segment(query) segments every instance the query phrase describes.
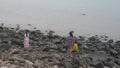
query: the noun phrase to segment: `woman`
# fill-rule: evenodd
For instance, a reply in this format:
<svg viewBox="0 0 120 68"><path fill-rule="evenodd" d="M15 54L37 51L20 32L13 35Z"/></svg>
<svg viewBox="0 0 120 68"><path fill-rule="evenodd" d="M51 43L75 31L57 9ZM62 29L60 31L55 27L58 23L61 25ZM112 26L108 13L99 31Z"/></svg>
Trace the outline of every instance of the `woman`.
<svg viewBox="0 0 120 68"><path fill-rule="evenodd" d="M27 29L26 32L24 36L24 50L28 50L29 44L29 31Z"/></svg>
<svg viewBox="0 0 120 68"><path fill-rule="evenodd" d="M70 30L69 35L67 38L67 47L68 45L67 52L70 57L71 56L72 48L74 44L74 40L73 33L75 32L71 31Z"/></svg>

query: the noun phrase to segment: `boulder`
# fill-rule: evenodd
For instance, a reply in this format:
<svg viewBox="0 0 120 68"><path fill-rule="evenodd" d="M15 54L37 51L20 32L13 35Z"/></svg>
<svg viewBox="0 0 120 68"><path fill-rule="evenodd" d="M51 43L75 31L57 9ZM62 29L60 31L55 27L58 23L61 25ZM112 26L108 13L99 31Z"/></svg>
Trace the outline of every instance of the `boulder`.
<svg viewBox="0 0 120 68"><path fill-rule="evenodd" d="M119 53L114 49L110 49L110 54L113 56L117 55Z"/></svg>
<svg viewBox="0 0 120 68"><path fill-rule="evenodd" d="M93 60L91 61L97 61L98 60L103 61L107 60L108 55L107 55L105 51L96 51L92 53L87 56Z"/></svg>
<svg viewBox="0 0 120 68"><path fill-rule="evenodd" d="M101 63L96 64L95 67L96 68L104 68L104 64L100 62Z"/></svg>
<svg viewBox="0 0 120 68"><path fill-rule="evenodd" d="M116 59L115 62L117 64L120 66L120 59Z"/></svg>
<svg viewBox="0 0 120 68"><path fill-rule="evenodd" d="M27 60L25 60L25 68L34 68L33 65L33 63L31 61Z"/></svg>
<svg viewBox="0 0 120 68"><path fill-rule="evenodd" d="M7 66L1 66L0 68L10 68Z"/></svg>

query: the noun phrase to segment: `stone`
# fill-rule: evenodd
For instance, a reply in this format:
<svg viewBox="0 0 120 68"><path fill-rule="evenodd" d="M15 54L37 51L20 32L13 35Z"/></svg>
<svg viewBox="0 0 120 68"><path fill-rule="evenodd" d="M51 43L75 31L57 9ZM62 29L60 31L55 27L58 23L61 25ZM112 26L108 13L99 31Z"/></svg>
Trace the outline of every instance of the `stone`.
<svg viewBox="0 0 120 68"><path fill-rule="evenodd" d="M115 63L114 65L114 62L107 62L103 65L110 67L110 68L114 67Z"/></svg>
<svg viewBox="0 0 120 68"><path fill-rule="evenodd" d="M62 44L62 43L59 38L57 39L53 39L53 42L56 44Z"/></svg>
<svg viewBox="0 0 120 68"><path fill-rule="evenodd" d="M55 53L52 55L56 58L62 57L61 56L61 55L56 53Z"/></svg>
<svg viewBox="0 0 120 68"><path fill-rule="evenodd" d="M33 63L31 61L27 60L25 60L25 68L34 68L33 65Z"/></svg>
<svg viewBox="0 0 120 68"><path fill-rule="evenodd" d="M96 51L92 53L87 56L93 60L91 61L97 61L98 60L103 61L107 60L108 54L107 56L106 52L102 51Z"/></svg>
<svg viewBox="0 0 120 68"><path fill-rule="evenodd" d="M0 58L0 66L4 64L4 63Z"/></svg>
<svg viewBox="0 0 120 68"><path fill-rule="evenodd" d="M100 62L101 63L96 64L95 67L96 68L104 68L104 64Z"/></svg>
<svg viewBox="0 0 120 68"><path fill-rule="evenodd" d="M120 41L116 41L115 44L115 46L120 46Z"/></svg>
<svg viewBox="0 0 120 68"><path fill-rule="evenodd" d="M1 48L5 50L2 51L4 51L8 50L7 51L12 47L10 45L3 43L5 44L1 44L0 46L0 50Z"/></svg>
<svg viewBox="0 0 120 68"><path fill-rule="evenodd" d="M50 49L50 47L46 46L43 50L43 51L48 52Z"/></svg>
<svg viewBox="0 0 120 68"><path fill-rule="evenodd" d="M94 61L90 63L90 66L94 67L98 64L100 63L98 61Z"/></svg>
<svg viewBox="0 0 120 68"><path fill-rule="evenodd" d="M41 67L42 68L44 67L44 62L39 60L36 60L34 64L34 67L37 68Z"/></svg>
<svg viewBox="0 0 120 68"><path fill-rule="evenodd" d="M111 56L112 54L113 56L118 54L118 52L114 49L110 49Z"/></svg>
<svg viewBox="0 0 120 68"><path fill-rule="evenodd" d="M80 59L79 61L78 57L74 56L73 58L72 56L72 64L74 68L78 68L80 64Z"/></svg>
<svg viewBox="0 0 120 68"><path fill-rule="evenodd" d="M25 59L22 58L18 56L12 56L12 57L8 59L12 60L17 61L21 63L25 63Z"/></svg>
<svg viewBox="0 0 120 68"><path fill-rule="evenodd" d="M35 29L30 31L30 49L29 47L28 51L24 51L20 48L13 49L16 47L21 46L23 49L23 46L25 30L22 30L16 29L20 31L16 32L13 27L8 27L10 28L5 27L1 27L4 29L2 31L0 27L0 31L0 67L4 67L15 68L16 66L19 68L81 68L101 68L105 67L112 68L120 68L120 60L119 62L120 56L120 41L116 41L115 44L113 40L109 40L109 38L102 38L102 39L98 36L97 35L95 36L89 37L88 39L84 37L75 37L75 38L79 45L79 51L75 53L72 52L72 56L66 56L67 48L65 43L66 39L66 37L63 37L58 35L54 35L54 33L53 31L49 31L48 34L41 33L40 31ZM113 57L108 61L107 59L108 57ZM107 39L108 41L101 40L103 39ZM8 61L10 62L7 62Z"/></svg>
<svg viewBox="0 0 120 68"><path fill-rule="evenodd" d="M3 66L1 67L0 68L10 68L7 66Z"/></svg>
<svg viewBox="0 0 120 68"><path fill-rule="evenodd" d="M81 46L82 49L89 49L89 47L88 46L84 44L84 45Z"/></svg>
<svg viewBox="0 0 120 68"><path fill-rule="evenodd" d="M115 62L117 64L120 66L120 59L116 59Z"/></svg>

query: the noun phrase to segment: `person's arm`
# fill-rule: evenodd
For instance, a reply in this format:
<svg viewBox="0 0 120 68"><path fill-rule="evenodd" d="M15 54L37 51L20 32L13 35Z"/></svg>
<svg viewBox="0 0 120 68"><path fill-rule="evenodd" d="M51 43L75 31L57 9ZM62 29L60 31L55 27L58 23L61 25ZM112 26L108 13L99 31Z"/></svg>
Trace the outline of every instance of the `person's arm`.
<svg viewBox="0 0 120 68"><path fill-rule="evenodd" d="M26 37L26 34L24 34L24 37Z"/></svg>
<svg viewBox="0 0 120 68"><path fill-rule="evenodd" d="M29 34L28 32L28 36L29 38Z"/></svg>

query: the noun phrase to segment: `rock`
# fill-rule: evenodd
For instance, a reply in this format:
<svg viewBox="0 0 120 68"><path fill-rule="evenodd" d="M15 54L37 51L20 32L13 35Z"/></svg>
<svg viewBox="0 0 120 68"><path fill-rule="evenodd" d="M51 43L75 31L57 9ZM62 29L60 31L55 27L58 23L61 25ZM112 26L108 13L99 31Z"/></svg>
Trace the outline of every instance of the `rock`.
<svg viewBox="0 0 120 68"><path fill-rule="evenodd" d="M1 67L0 68L10 68L7 66L3 66Z"/></svg>
<svg viewBox="0 0 120 68"><path fill-rule="evenodd" d="M87 56L93 60L91 61L97 61L98 60L103 61L107 60L108 54L107 56L106 52L102 51L96 51L92 53Z"/></svg>
<svg viewBox="0 0 120 68"><path fill-rule="evenodd" d="M101 42L99 37L97 35L95 36L90 37L89 36L88 41L94 44Z"/></svg>
<svg viewBox="0 0 120 68"><path fill-rule="evenodd" d="M110 49L110 52L112 56L117 55L119 53L114 49Z"/></svg>
<svg viewBox="0 0 120 68"><path fill-rule="evenodd" d="M115 46L120 46L120 41L116 41L115 44Z"/></svg>
<svg viewBox="0 0 120 68"><path fill-rule="evenodd" d="M79 60L73 60L73 62L72 63L74 68L78 68L80 65L80 64Z"/></svg>
<svg viewBox="0 0 120 68"><path fill-rule="evenodd" d="M116 58L120 59L120 54L116 56L118 57Z"/></svg>
<svg viewBox="0 0 120 68"><path fill-rule="evenodd" d="M12 66L11 64L9 68L19 68L19 66L17 65L12 64Z"/></svg>
<svg viewBox="0 0 120 68"><path fill-rule="evenodd" d="M114 40L113 39L109 39L111 40L107 40L109 41L107 42L109 45L114 43Z"/></svg>
<svg viewBox="0 0 120 68"><path fill-rule="evenodd" d="M25 59L22 58L18 56L13 56L10 58L8 59L11 60L17 61L21 63L25 63Z"/></svg>
<svg viewBox="0 0 120 68"><path fill-rule="evenodd" d="M0 58L0 66L4 64L4 63Z"/></svg>
<svg viewBox="0 0 120 68"><path fill-rule="evenodd" d="M0 46L0 50L1 48L5 50L2 51L4 51L8 50L7 51L12 47L10 45L3 43L5 44L1 44Z"/></svg>
<svg viewBox="0 0 120 68"><path fill-rule="evenodd" d="M54 65L54 68L59 68L59 66L58 65Z"/></svg>
<svg viewBox="0 0 120 68"><path fill-rule="evenodd" d="M29 59L30 58L29 54L23 54L23 58L25 59Z"/></svg>
<svg viewBox="0 0 120 68"><path fill-rule="evenodd" d="M42 68L44 67L44 62L39 60L36 60L34 64L34 67L37 68L41 67Z"/></svg>
<svg viewBox="0 0 120 68"><path fill-rule="evenodd" d="M40 30L36 30L30 31L30 49L29 47L28 51L23 51L21 48L17 49L19 48L14 49L15 46L19 47L20 45L23 49L24 36L25 30L19 30L19 27L17 28L18 32L15 32L14 28L12 27L6 28L8 27L2 27L3 29L2 31L0 26L0 63L0 67L6 67L13 68L17 66L19 68L80 68L78 67L84 68L102 68L108 66L106 67L119 68L120 66L120 60L119 62L120 56L120 41L116 41L114 44L114 42L111 38L110 41L107 37L103 36L103 38L96 35L96 36L89 37L88 39L84 37L80 36L79 37L75 37L76 41L78 41L79 47L80 48L78 52L71 54L74 56L72 57L68 57L66 56L67 48L65 42L66 44L66 37L63 37L58 35L54 35L54 31L49 31L47 35L44 35ZM113 57L108 61L107 59L108 57ZM107 39L105 40L107 41L103 40L101 39ZM115 59L117 60L114 60ZM7 62L8 61L10 62ZM89 66L90 64L90 67Z"/></svg>
<svg viewBox="0 0 120 68"><path fill-rule="evenodd" d="M50 49L49 45L48 47L47 45L43 50L43 51L48 52Z"/></svg>
<svg viewBox="0 0 120 68"><path fill-rule="evenodd" d="M27 60L25 60L25 63L24 68L34 68L33 65L33 63L31 61Z"/></svg>
<svg viewBox="0 0 120 68"><path fill-rule="evenodd" d="M53 39L53 43L58 44L62 44L61 40L60 42L61 39L57 38L55 39Z"/></svg>
<svg viewBox="0 0 120 68"><path fill-rule="evenodd" d="M84 49L88 50L90 48L88 46L84 44L84 45L81 46L82 49Z"/></svg>
<svg viewBox="0 0 120 68"><path fill-rule="evenodd" d="M117 64L120 66L120 59L116 59L115 62Z"/></svg>
<svg viewBox="0 0 120 68"><path fill-rule="evenodd" d="M96 68L104 68L104 64L100 62L101 63L96 64L95 67Z"/></svg>
<svg viewBox="0 0 120 68"><path fill-rule="evenodd" d="M90 66L94 67L98 64L100 63L98 61L94 61L90 63Z"/></svg>
<svg viewBox="0 0 120 68"><path fill-rule="evenodd" d="M8 34L4 32L3 32L1 33L0 34L1 39L2 38L6 38L9 37L9 32Z"/></svg>
<svg viewBox="0 0 120 68"><path fill-rule="evenodd" d="M104 65L110 67L111 68L115 66L115 63L112 61L108 62L105 62Z"/></svg>
<svg viewBox="0 0 120 68"><path fill-rule="evenodd" d="M22 48L23 44L23 40L17 39L13 38L15 39L12 39L11 44L16 45L21 45Z"/></svg>
<svg viewBox="0 0 120 68"><path fill-rule="evenodd" d="M60 62L62 65L63 66L65 67L63 68L73 68L72 63L71 65L72 59L69 57L65 57L61 59Z"/></svg>
<svg viewBox="0 0 120 68"><path fill-rule="evenodd" d="M53 56L57 58L61 57L61 55L57 53L54 53Z"/></svg>
<svg viewBox="0 0 120 68"><path fill-rule="evenodd" d="M34 64L30 61L28 60L25 60L25 63L27 63L31 65L32 65Z"/></svg>
<svg viewBox="0 0 120 68"><path fill-rule="evenodd" d="M107 60L103 62L105 66L107 66L111 68L115 66L114 59L113 57L109 57L108 59L107 57Z"/></svg>
<svg viewBox="0 0 120 68"><path fill-rule="evenodd" d="M3 27L0 26L0 32L4 31L3 30Z"/></svg>
<svg viewBox="0 0 120 68"><path fill-rule="evenodd" d="M12 52L11 50L10 55L13 54L19 54L20 51L17 49L12 49Z"/></svg>

